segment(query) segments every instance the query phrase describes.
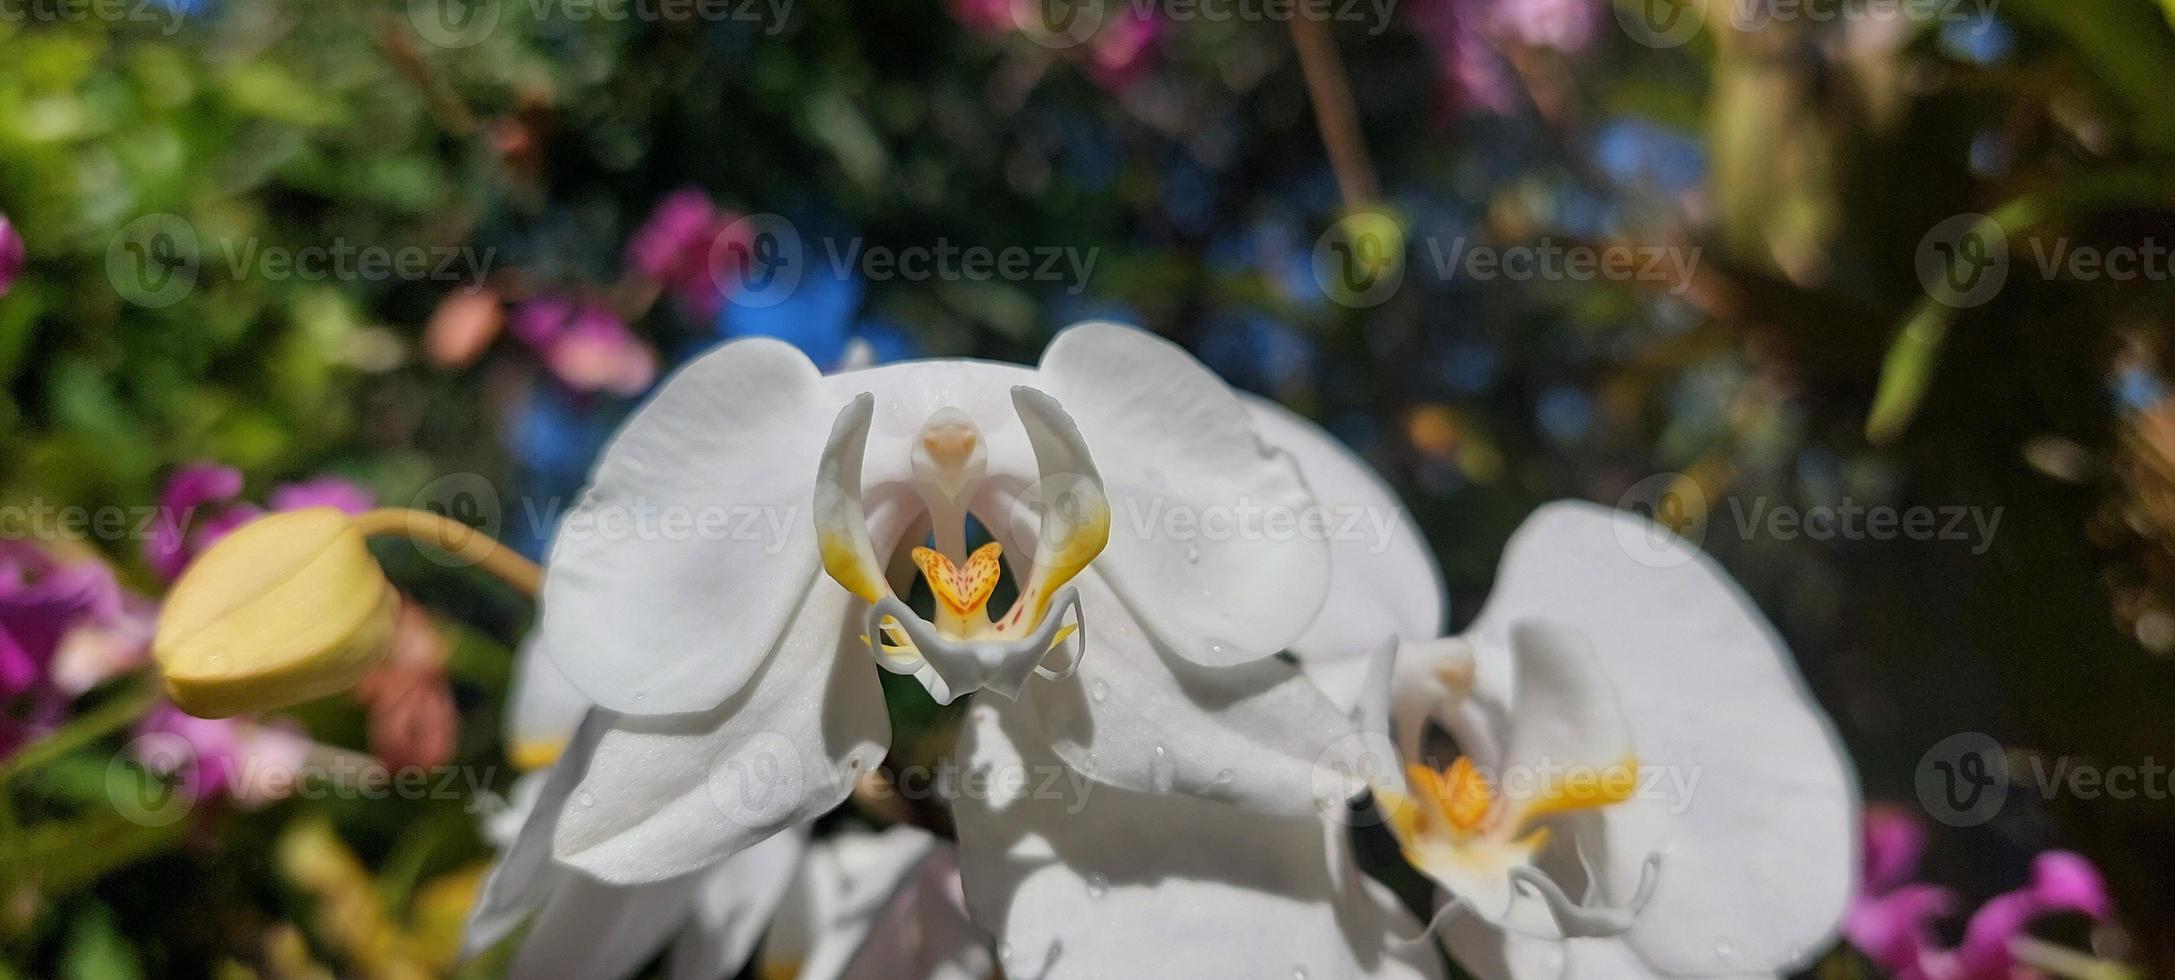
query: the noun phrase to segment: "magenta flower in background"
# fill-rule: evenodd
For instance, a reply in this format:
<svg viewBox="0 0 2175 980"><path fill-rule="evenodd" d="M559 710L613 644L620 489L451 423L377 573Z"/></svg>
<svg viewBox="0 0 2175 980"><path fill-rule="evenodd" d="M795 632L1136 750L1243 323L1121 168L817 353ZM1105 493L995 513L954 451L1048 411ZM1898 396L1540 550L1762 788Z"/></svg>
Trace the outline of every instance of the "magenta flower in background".
<svg viewBox="0 0 2175 980"><path fill-rule="evenodd" d="M1435 54L1439 81L1445 93L1445 108L1451 111L1481 110L1506 114L1516 106L1515 87L1486 29L1491 5L1483 0L1418 0L1406 7L1412 29Z"/></svg>
<svg viewBox="0 0 2175 980"><path fill-rule="evenodd" d="M952 16L963 25L987 35L1000 35L1014 30L1019 26L1016 12L1017 0L953 0L949 5Z"/></svg>
<svg viewBox="0 0 2175 980"><path fill-rule="evenodd" d="M10 753L24 741L57 720L66 699L52 685L48 670L68 632L80 624L113 619L120 614L121 592L109 568L95 560L63 562L32 542L0 539L0 757Z"/></svg>
<svg viewBox="0 0 2175 980"><path fill-rule="evenodd" d="M1597 38L1606 11L1600 0L1416 0L1407 7L1411 27L1434 52L1448 110L1508 113L1517 108L1519 85L1501 49L1506 46L1552 49L1568 55L1582 54Z"/></svg>
<svg viewBox="0 0 2175 980"><path fill-rule="evenodd" d="M1969 919L1962 944L1953 949L1942 947L1934 925L1957 911L1958 898L1947 888L1912 880L1925 847L1924 826L1900 808L1869 806L1865 820L1864 887L1844 919L1842 934L1872 962L1900 980L2010 980L2018 966L2013 945L2035 921L2054 914L2075 913L2106 922L2113 913L2102 877L2084 857L2065 851L2047 851L2034 858L2031 880L2026 886L1988 899Z"/></svg>
<svg viewBox="0 0 2175 980"><path fill-rule="evenodd" d="M1505 40L1531 47L1551 48L1566 54L1582 53L1597 38L1604 7L1595 0L1497 0L1489 18L1492 31Z"/></svg>
<svg viewBox="0 0 2175 980"><path fill-rule="evenodd" d="M26 260L26 244L6 215L0 215L0 296L4 296L19 276Z"/></svg>
<svg viewBox="0 0 2175 980"><path fill-rule="evenodd" d="M330 507L351 515L359 515L373 508L377 504L374 494L352 482L338 476L325 474L300 482L284 484L274 488L267 497L267 502L273 511L287 511L318 507Z"/></svg>
<svg viewBox="0 0 2175 980"><path fill-rule="evenodd" d="M193 558L235 528L258 515L259 510L250 504L236 502L243 489L243 475L235 468L208 462L185 464L170 477L159 498L160 511L151 538L143 546L144 559L163 580L174 581Z"/></svg>
<svg viewBox="0 0 2175 980"><path fill-rule="evenodd" d="M157 625L158 606L154 601L130 591L120 590L119 613L112 617L92 617L78 623L63 639L47 672L52 686L67 699L76 698L103 683L146 666L150 661L150 652Z"/></svg>
<svg viewBox="0 0 2175 980"><path fill-rule="evenodd" d="M184 464L170 477L160 496L160 515L142 552L148 565L165 581L177 579L188 563L237 528L263 513L263 509L241 499L245 479L237 468L209 462ZM375 506L374 494L339 476L321 475L305 481L279 485L267 497L271 510L281 511L326 505L356 515Z"/></svg>
<svg viewBox="0 0 2175 980"><path fill-rule="evenodd" d="M537 351L552 374L569 387L580 392L604 391L624 396L638 395L654 381L658 368L657 353L633 335L624 322L605 304L592 300L577 301L561 295L549 294L526 301L516 308L509 322L510 332Z"/></svg>
<svg viewBox="0 0 2175 980"><path fill-rule="evenodd" d="M206 719L191 716L170 704L159 704L137 724L133 746L138 762L148 768L179 777L179 791L197 802L227 795L246 808L272 803L293 791L295 783L314 746L300 727L286 720Z"/></svg>
<svg viewBox="0 0 2175 980"><path fill-rule="evenodd" d="M1089 75L1099 84L1108 89L1119 90L1128 87L1144 75L1151 62L1154 50L1161 33L1161 20L1129 4L1121 8L1117 16L1093 38L1090 48Z"/></svg>
<svg viewBox="0 0 2175 980"><path fill-rule="evenodd" d="M705 192L689 186L669 194L630 238L626 247L628 267L660 285L696 319L707 321L719 314L729 283L717 279L711 261L720 238L730 232L741 215L717 207Z"/></svg>

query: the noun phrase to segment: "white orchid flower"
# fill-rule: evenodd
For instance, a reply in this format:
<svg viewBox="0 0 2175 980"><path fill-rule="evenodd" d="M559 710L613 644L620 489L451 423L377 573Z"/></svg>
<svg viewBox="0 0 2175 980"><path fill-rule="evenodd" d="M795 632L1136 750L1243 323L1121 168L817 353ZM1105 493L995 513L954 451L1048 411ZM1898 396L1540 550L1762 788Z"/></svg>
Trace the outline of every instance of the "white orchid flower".
<svg viewBox="0 0 2175 980"><path fill-rule="evenodd" d="M512 977L625 977L665 951L669 977L703 980L736 975L753 960L759 976L830 980L880 976L948 980L986 977L994 957L986 935L968 924L950 846L918 828L899 826L879 832L851 830L813 842L805 825L783 832L703 869L661 881L627 885L607 885L550 858L554 826L603 727L593 722L576 734L587 706L547 659L525 648L519 663L510 714L512 744L526 747L530 759L554 746L567 748L566 763L522 776L510 807L488 820L486 832L502 852L472 914L463 945L465 957L474 957L529 925L509 969Z"/></svg>
<svg viewBox="0 0 2175 980"><path fill-rule="evenodd" d="M1442 887L1459 911L1446 920L1444 937L1455 958L1482 978L1770 976L1808 960L1832 937L1854 878L1857 803L1851 775L1825 716L1805 690L1784 646L1754 607L1710 559L1657 525L1589 503L1557 503L1541 508L1511 539L1490 598L1469 630L1455 638L1431 639L1444 614L1439 581L1417 533L1336 543L1330 604L1293 650L1328 691L1373 718L1368 726L1397 736L1378 751L1401 761L1373 772L1392 829L1408 860ZM1362 463L1320 431L1277 408L1255 407L1263 438L1294 453L1325 507L1396 508L1394 496ZM1449 733L1461 754L1439 769L1425 755L1431 724ZM1384 647L1396 647L1393 675Z"/></svg>
<svg viewBox="0 0 2175 980"><path fill-rule="evenodd" d="M1278 654L1315 617L1328 582L1327 543L1298 524L1313 504L1291 458L1262 445L1240 400L1177 347L1134 329L1091 323L1061 333L1035 368L964 360L909 362L825 377L790 346L756 339L728 344L678 372L616 437L556 539L544 589L541 640L570 681L609 715L555 831L555 856L603 881L624 884L678 877L831 810L883 755L890 735L876 669L913 674L941 702L977 691L1032 707L1033 736L1068 767L1106 785L1148 793L1179 792L1294 814L1312 810L1318 763L1351 723ZM909 608L904 583L918 567L935 599L932 619ZM1001 613L989 605L1007 569L1017 598ZM995 539L969 552L971 517Z"/></svg>
<svg viewBox="0 0 2175 980"><path fill-rule="evenodd" d="M1238 977L1283 980L1420 980L1443 977L1441 955L1429 944L1407 940L1421 925L1355 865L1343 827L1314 815L1260 814L1214 800L1105 788L1075 795L1016 784L1014 790L967 797L955 802L963 883L973 917L997 935L1003 976L1017 980L1124 977ZM1031 704L984 703L972 710L961 748L971 767L989 772L1036 771L1057 764L1035 741Z"/></svg>

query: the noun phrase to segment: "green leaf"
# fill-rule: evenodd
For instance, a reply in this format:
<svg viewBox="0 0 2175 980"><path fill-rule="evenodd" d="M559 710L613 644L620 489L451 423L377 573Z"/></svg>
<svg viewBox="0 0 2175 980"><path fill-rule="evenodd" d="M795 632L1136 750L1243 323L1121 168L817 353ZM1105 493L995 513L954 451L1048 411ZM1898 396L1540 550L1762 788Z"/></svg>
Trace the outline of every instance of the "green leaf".
<svg viewBox="0 0 2175 980"><path fill-rule="evenodd" d="M60 965L60 975L68 980L124 980L143 976L141 965L132 946L117 928L111 911L102 903L90 902L76 915L69 928Z"/></svg>

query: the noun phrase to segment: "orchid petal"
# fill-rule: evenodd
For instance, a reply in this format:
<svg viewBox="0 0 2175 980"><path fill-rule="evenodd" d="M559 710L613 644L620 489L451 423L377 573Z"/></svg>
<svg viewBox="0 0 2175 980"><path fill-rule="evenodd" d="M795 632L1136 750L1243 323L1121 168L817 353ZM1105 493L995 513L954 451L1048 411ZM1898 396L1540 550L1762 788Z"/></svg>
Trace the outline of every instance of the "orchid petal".
<svg viewBox="0 0 2175 980"><path fill-rule="evenodd" d="M864 601L875 604L891 594L869 536L868 519L862 500L862 474L875 398L866 392L855 397L837 416L820 460L814 491L814 514L818 545L825 569L833 580Z"/></svg>
<svg viewBox="0 0 2175 980"><path fill-rule="evenodd" d="M1041 622L1055 595L1104 550L1110 536L1111 512L1101 479L1077 426L1053 398L1032 388L1020 385L1012 390L1013 401L1037 460L1038 480L1034 488L1040 511L1031 571L1020 591L1021 626Z"/></svg>
<svg viewBox="0 0 2175 980"><path fill-rule="evenodd" d="M625 714L664 714L707 711L740 690L780 640L818 568L812 523L804 515L811 499L818 449L836 411L813 364L787 344L750 339L725 345L678 371L608 446L584 498L559 528L544 589L542 632L567 679L598 704ZM714 533L719 524L737 529L753 514L760 534Z"/></svg>
<svg viewBox="0 0 2175 980"><path fill-rule="evenodd" d="M1857 799L1846 763L1824 714L1806 692L1786 649L1759 613L1711 559L1642 520L1591 504L1544 506L1512 537L1493 593L1467 636L1478 653L1480 681L1509 674L1516 624L1538 617L1576 630L1594 643L1595 658L1616 693L1644 771L1664 773L1659 790L1587 814L1597 827L1598 893L1620 904L1634 894L1649 855L1663 853L1657 890L1621 940L1658 972L1697 975L1785 970L1821 948L1833 933L1854 884ZM1644 539L1636 557L1618 543L1634 535Z"/></svg>
<svg viewBox="0 0 2175 980"><path fill-rule="evenodd" d="M1242 396L1262 443L1288 452L1297 462L1308 487L1328 518L1331 571L1326 601L1312 625L1289 645L1292 652L1307 663L1309 673L1340 703L1348 705L1374 646L1351 642L1354 636L1393 636L1406 641L1428 641L1441 635L1447 614L1443 578L1419 529L1385 482L1364 461L1322 429L1279 404L1249 396Z"/></svg>
<svg viewBox="0 0 2175 980"><path fill-rule="evenodd" d="M1552 620L1530 619L1513 624L1509 637L1516 661L1516 692L1503 754L1499 791L1508 795L1515 822L1522 823L1553 813L1623 802L1634 791L1638 764L1629 729L1608 676L1596 663L1589 638Z"/></svg>
<svg viewBox="0 0 2175 980"><path fill-rule="evenodd" d="M632 976L684 925L692 898L703 877L688 875L666 881L630 887L611 886L563 869L551 896L536 916L507 974L514 980L543 980L560 977L620 978Z"/></svg>
<svg viewBox="0 0 2175 980"><path fill-rule="evenodd" d="M850 594L826 581L808 597L772 656L736 696L711 711L677 716L620 716L602 737L555 837L556 857L607 882L623 884L664 879L714 863L786 827L818 816L844 800L859 773L879 762L889 741L889 723L881 690L856 633Z"/></svg>
<svg viewBox="0 0 2175 980"><path fill-rule="evenodd" d="M608 712L592 711L575 732L559 762L544 776L533 798L523 799L528 795L517 785L516 812L502 815L505 819L494 821L496 829L511 825L518 827L510 841L502 841L500 858L494 863L470 915L464 932L462 957L466 960L500 941L545 902L563 869L552 860L552 841L562 812L570 801L595 748L612 720Z"/></svg>
<svg viewBox="0 0 2175 980"><path fill-rule="evenodd" d="M695 873L699 881L690 898L689 918L668 956L668 976L676 980L710 980L738 975L748 962L792 887L809 849L809 827L802 825L774 835L704 871Z"/></svg>
<svg viewBox="0 0 2175 980"><path fill-rule="evenodd" d="M1224 667L1203 666L1173 654L1132 617L1107 584L1091 574L1078 583L1086 619L1093 623L1093 646L1080 669L1069 678L1028 685L1027 691L1038 712L1040 731L1054 752L1080 773L1112 786L1144 793L1175 792L1223 801L1263 813L1310 814L1325 802L1338 803L1359 789L1338 774L1343 754L1360 749L1351 719L1310 683L1295 665L1278 658Z"/></svg>
<svg viewBox="0 0 2175 980"><path fill-rule="evenodd" d="M987 933L971 922L966 911L958 866L949 845L931 849L876 917L863 944L842 976L844 980L887 980L903 976L929 980L984 980L995 975L996 959Z"/></svg>
<svg viewBox="0 0 2175 980"><path fill-rule="evenodd" d="M1292 457L1262 443L1242 402L1207 370L1173 344L1145 332L1108 323L1087 323L1067 329L1052 342L1041 361L1039 385L1066 408L1089 446L1117 514L1108 546L1094 565L1143 623L1179 655L1202 664L1229 666L1280 652L1313 621L1329 583L1329 545L1302 526L1314 503Z"/></svg>
<svg viewBox="0 0 2175 980"><path fill-rule="evenodd" d="M785 895L759 956L758 975L788 975L800 980L834 980L846 972L863 946L881 914L938 842L924 830L900 825L878 833L847 833L812 845Z"/></svg>
<svg viewBox="0 0 2175 980"><path fill-rule="evenodd" d="M592 705L540 647L540 634L533 633L523 642L516 660L507 713L507 741L509 758L522 770L538 770L554 764Z"/></svg>
<svg viewBox="0 0 2175 980"><path fill-rule="evenodd" d="M1453 920L1442 930L1445 944L1458 964L1478 980L1669 980L1677 975L1661 972L1642 960L1624 943L1611 939L1547 940L1507 933L1473 916ZM1702 980L1779 980L1777 974L1771 971L1702 974Z"/></svg>
<svg viewBox="0 0 2175 980"><path fill-rule="evenodd" d="M1097 786L1068 773L1062 761L1034 746L1032 706L1019 702L977 712L960 746L971 767L994 774L992 787L1018 786L1018 793L970 794L956 802L962 871L970 912L997 935L1004 975L1022 980L1076 977L1439 977L1436 955L1424 944L1400 945L1391 938L1419 928L1385 906L1343 857L1342 827L1313 817L1266 817L1210 801Z"/></svg>

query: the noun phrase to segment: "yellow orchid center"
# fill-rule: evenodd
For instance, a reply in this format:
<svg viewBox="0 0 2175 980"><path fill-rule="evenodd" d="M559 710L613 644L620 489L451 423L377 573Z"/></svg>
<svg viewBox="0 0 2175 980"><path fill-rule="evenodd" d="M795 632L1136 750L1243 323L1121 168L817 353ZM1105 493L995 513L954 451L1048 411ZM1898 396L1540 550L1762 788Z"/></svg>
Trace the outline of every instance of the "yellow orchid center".
<svg viewBox="0 0 2175 980"><path fill-rule="evenodd" d="M1415 763L1405 769L1412 796L1389 790L1379 790L1391 827L1409 863L1444 880L1457 880L1476 873L1500 875L1512 868L1531 865L1552 838L1548 828L1533 826L1540 819L1573 811L1606 807L1631 799L1636 790L1639 765L1634 757L1606 766L1573 766L1512 781L1509 793L1465 755L1439 771Z"/></svg>

